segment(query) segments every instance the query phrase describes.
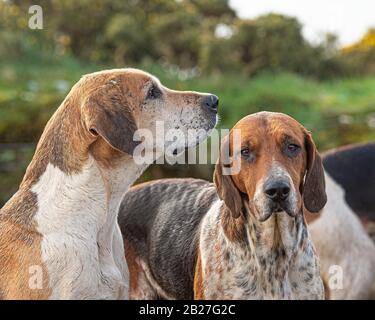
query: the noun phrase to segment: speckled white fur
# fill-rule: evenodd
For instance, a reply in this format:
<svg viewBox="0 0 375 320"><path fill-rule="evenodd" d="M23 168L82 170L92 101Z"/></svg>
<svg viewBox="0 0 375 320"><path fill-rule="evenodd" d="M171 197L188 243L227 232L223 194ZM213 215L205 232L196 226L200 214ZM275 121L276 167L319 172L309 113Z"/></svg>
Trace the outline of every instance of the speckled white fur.
<svg viewBox="0 0 375 320"><path fill-rule="evenodd" d="M323 284L319 272L319 262L310 239L304 220L301 214L294 218L290 217L284 212L273 214L266 222L260 222L250 215L248 219L253 222L245 224L247 237L245 241L246 245L233 242L227 238L223 229L220 214L223 202L218 200L212 206L202 221L200 239L200 250L202 267L204 299L324 299L324 293ZM254 223L261 234L259 241L254 241L250 225ZM284 257L274 255L282 249L286 252ZM224 260L225 252L229 252L229 259Z"/></svg>

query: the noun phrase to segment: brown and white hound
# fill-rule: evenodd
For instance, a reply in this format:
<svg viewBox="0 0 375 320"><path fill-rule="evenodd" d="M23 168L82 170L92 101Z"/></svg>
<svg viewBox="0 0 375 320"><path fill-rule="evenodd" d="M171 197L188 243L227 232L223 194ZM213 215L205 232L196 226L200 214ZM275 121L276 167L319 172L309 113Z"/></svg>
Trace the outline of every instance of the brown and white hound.
<svg viewBox="0 0 375 320"><path fill-rule="evenodd" d="M241 131L240 147L234 155L232 130L222 144L222 151L214 173L214 184L202 180L190 179L171 179L154 181L133 187L125 196L120 208L119 221L123 235L130 275L130 298L137 299L297 299L324 299L324 287L320 275L319 262L307 228L303 213L304 206L311 212L318 212L326 203L325 184L322 163L311 136L302 125L287 115L276 113L262 112L242 118L233 128ZM233 166L240 165L240 172L225 176L223 164L225 156L223 152L228 145Z"/></svg>
<svg viewBox="0 0 375 320"><path fill-rule="evenodd" d="M37 146L36 151L17 193L7 202L0 212L0 299L111 299L128 297L128 271L124 255L123 242L117 220L117 214L123 195L146 167L147 163L140 165L133 159L133 151L137 145L133 138L136 129L148 129L154 133L156 121L162 121L166 130L178 128L183 131L191 129L204 129L206 133L216 125L218 100L216 96L194 92L183 92L173 91L161 85L158 79L142 71L133 69L116 69L86 75L74 86L48 123ZM171 142L156 136L154 148L160 150ZM177 142L176 149L190 146L182 139Z"/></svg>

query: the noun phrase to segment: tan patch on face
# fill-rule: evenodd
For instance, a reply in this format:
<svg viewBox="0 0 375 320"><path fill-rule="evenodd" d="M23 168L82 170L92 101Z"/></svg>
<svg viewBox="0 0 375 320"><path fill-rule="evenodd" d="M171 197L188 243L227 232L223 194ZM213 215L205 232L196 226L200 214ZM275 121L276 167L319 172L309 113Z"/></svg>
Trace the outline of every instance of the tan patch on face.
<svg viewBox="0 0 375 320"><path fill-rule="evenodd" d="M202 99L206 96L200 93L176 91L164 87L155 77L142 71L134 69L126 69L124 70L114 70L110 73L100 73L87 76L87 80L93 81L97 78L106 78L100 82L104 88L103 93L95 93L94 89L88 92L96 97L87 102L89 106L84 109L84 117L86 121L86 125L99 133L99 141L102 137L112 148L131 154L137 144L133 140L133 136L136 129L146 129L151 131L155 137L156 122L162 122L165 130L174 129L179 129L187 131L187 127L192 129L197 128L212 129L212 122L215 118L202 106ZM100 148L92 148L95 159L107 165L112 165L107 161L112 158L106 155L111 151L103 151L104 144L99 143ZM97 105L95 109L100 111L103 106L111 113L115 114L108 123L94 113L90 103ZM160 92L160 97L155 99L149 98L149 93L152 88ZM107 111L104 116L109 116ZM122 112L118 113L119 108ZM192 118L187 120L188 116Z"/></svg>
<svg viewBox="0 0 375 320"><path fill-rule="evenodd" d="M172 90L162 85L156 78L149 74L140 70L132 69L125 69L127 70L114 72L107 81L112 82L114 86L118 87L122 95L125 99L134 118L138 128L150 128L155 125L155 120L168 121L168 114L171 116L178 114L182 111L182 108L188 109L192 112L196 109L200 108L201 100L204 96L200 93L188 91L178 91ZM152 87L156 87L161 93L160 99L151 100L147 98L149 91ZM150 107L155 103L157 108Z"/></svg>

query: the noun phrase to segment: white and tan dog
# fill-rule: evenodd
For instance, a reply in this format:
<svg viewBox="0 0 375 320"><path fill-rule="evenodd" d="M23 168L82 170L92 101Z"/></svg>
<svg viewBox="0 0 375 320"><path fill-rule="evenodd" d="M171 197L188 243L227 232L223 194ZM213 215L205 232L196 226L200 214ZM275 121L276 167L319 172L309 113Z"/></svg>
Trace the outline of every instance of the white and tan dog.
<svg viewBox="0 0 375 320"><path fill-rule="evenodd" d="M142 128L154 130L156 121L163 121L165 129L179 129L185 132L190 129L203 129L207 132L216 125L218 100L217 96L192 92L177 92L166 88L153 76L135 69L117 69L86 75L76 84L48 123L37 146L36 151L18 191L0 211L0 299L111 299L128 297L128 273L121 234L117 222L117 212L123 195L148 165L136 165L132 155L137 143L132 139L135 131ZM178 149L188 146L185 140L177 142ZM158 143L169 144L164 139ZM206 137L200 136L195 143ZM164 147L156 144L155 149Z"/></svg>
<svg viewBox="0 0 375 320"><path fill-rule="evenodd" d="M375 299L375 173L375 142L366 144L351 145L331 150L324 155L323 160L326 178L328 200L327 204L320 214L305 216L309 221L309 228L321 262L322 277L326 287L326 296L330 299Z"/></svg>

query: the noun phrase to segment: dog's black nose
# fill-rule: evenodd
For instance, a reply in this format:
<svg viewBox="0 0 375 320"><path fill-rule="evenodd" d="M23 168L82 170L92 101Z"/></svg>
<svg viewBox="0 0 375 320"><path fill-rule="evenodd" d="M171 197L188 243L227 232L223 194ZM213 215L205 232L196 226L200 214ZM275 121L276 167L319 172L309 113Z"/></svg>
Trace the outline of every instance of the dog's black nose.
<svg viewBox="0 0 375 320"><path fill-rule="evenodd" d="M209 95L205 97L204 96L202 103L203 107L205 107L214 112L217 113L218 109L219 102L219 98L215 95Z"/></svg>
<svg viewBox="0 0 375 320"><path fill-rule="evenodd" d="M290 184L284 181L272 181L270 182L265 184L264 191L264 192L268 198L272 199L274 201L278 202L286 200L288 198L290 191Z"/></svg>

